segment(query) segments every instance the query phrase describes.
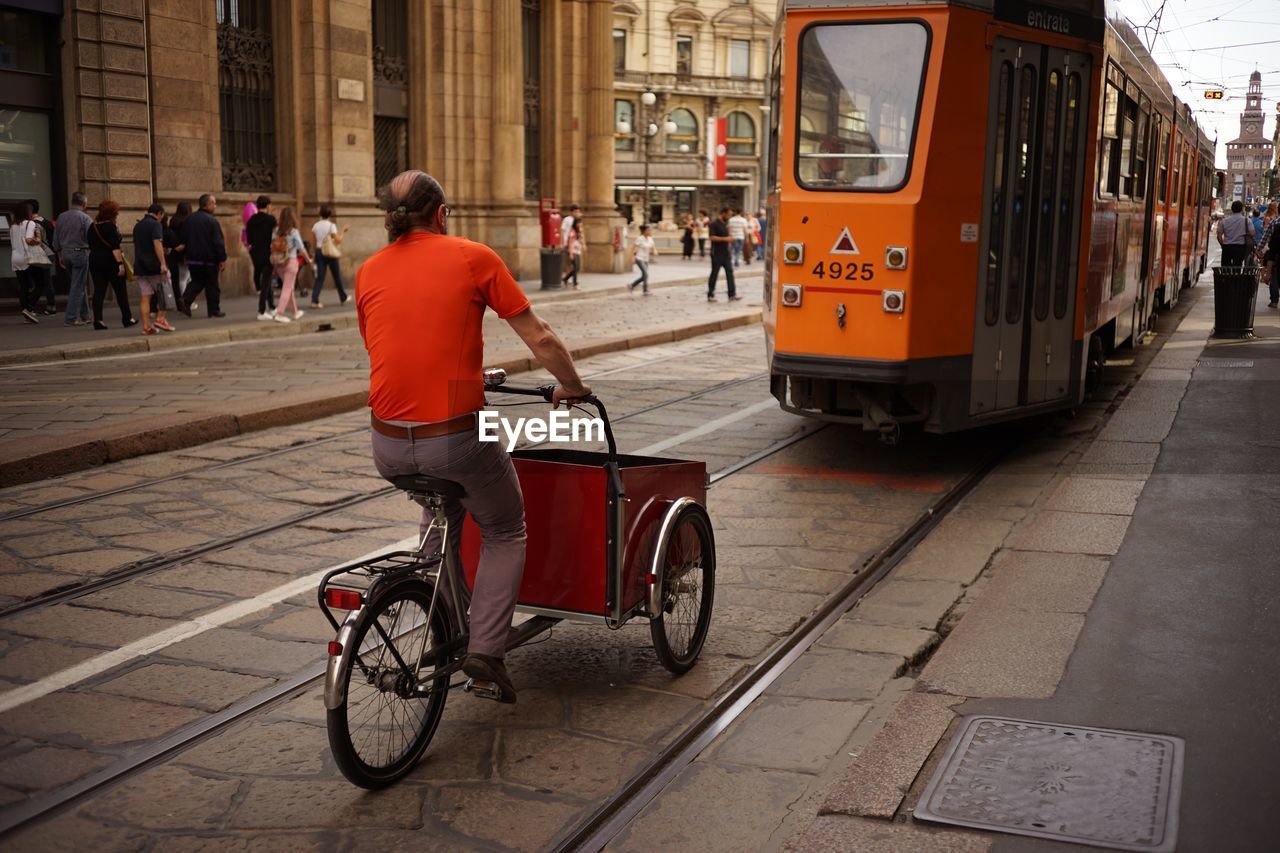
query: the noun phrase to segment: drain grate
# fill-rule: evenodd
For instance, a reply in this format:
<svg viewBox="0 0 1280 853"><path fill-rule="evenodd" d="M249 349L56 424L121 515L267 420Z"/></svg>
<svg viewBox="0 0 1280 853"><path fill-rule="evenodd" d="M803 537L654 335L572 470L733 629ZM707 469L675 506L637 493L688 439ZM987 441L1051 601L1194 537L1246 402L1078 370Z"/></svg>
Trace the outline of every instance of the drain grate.
<svg viewBox="0 0 1280 853"><path fill-rule="evenodd" d="M1254 360L1240 359L1216 358L1201 358L1197 360L1197 366L1213 368L1254 368Z"/></svg>
<svg viewBox="0 0 1280 853"><path fill-rule="evenodd" d="M1174 851L1184 744L1180 738L1114 730L982 716L967 716L913 813L917 819L1123 850Z"/></svg>

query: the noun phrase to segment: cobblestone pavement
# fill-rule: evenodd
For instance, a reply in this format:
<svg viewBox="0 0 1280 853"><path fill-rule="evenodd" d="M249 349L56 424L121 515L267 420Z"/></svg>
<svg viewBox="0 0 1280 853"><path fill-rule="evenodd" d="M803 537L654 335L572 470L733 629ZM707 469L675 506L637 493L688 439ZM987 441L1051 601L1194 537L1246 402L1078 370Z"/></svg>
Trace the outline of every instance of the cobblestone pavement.
<svg viewBox="0 0 1280 853"><path fill-rule="evenodd" d="M918 439L907 453L889 453L857 430L833 425L713 487L709 500L719 546L716 614L704 657L690 674L674 679L656 662L643 624L612 632L590 626L559 626L550 638L512 654L521 703L511 709L461 695L451 697L440 732L421 765L404 783L372 795L343 781L328 755L322 703L314 685L8 839L20 849L250 847L338 848L367 847L539 849L617 788L715 696L968 469L995 435ZM332 564L388 545L413 530L415 508L397 496L370 502L61 604L0 619L0 760L3 803L12 806L80 779L320 661L329 633L307 590L225 622L218 614ZM8 591L53 570L75 579L188 543L188 536L210 539L375 486L364 442L356 437L6 522L29 527L3 530ZM745 330L591 359L590 372L618 371L592 383L622 413L686 395L692 390L759 374L759 330ZM767 405L766 381L761 377L619 423L619 443L633 449L729 415L737 419L670 451L718 469L813 426ZM112 485L109 479L184 470L306 436L358 428L358 416L343 416L61 478L57 483L0 492L4 507L30 506ZM76 666L81 677L38 697L40 679ZM867 668L876 673L899 664L870 655ZM174 640L188 623L205 629L188 638Z"/></svg>
<svg viewBox="0 0 1280 853"><path fill-rule="evenodd" d="M241 402L318 389L352 390L367 387L367 358L357 329L350 329L264 340L250 340L184 349L38 365L0 367L0 456L10 455L34 439L79 434L89 438L125 421L162 421L180 413L218 414ZM656 335L673 327L758 313L762 281L758 277L744 283L742 303L707 304L700 285L663 288L648 299L624 294L592 295L543 303L536 308L573 348L624 336ZM485 318L486 356L493 363L528 357L528 351L505 323L489 312Z"/></svg>

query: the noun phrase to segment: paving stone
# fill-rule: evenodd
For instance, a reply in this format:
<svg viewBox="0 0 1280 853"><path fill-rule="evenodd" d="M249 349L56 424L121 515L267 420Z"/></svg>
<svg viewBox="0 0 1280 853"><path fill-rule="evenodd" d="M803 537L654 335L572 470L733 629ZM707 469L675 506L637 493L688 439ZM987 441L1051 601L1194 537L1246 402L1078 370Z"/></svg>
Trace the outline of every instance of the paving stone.
<svg viewBox="0 0 1280 853"><path fill-rule="evenodd" d="M5 621L4 629L20 635L49 639L59 639L88 644L119 646L172 627L172 621L151 617L74 607L68 603L20 613Z"/></svg>
<svg viewBox="0 0 1280 853"><path fill-rule="evenodd" d="M272 686L276 680L198 667L153 663L94 686L95 691L210 711L218 711L254 693Z"/></svg>
<svg viewBox="0 0 1280 853"><path fill-rule="evenodd" d="M111 537L138 533L145 534L165 528L162 524L148 519L131 516L119 516L77 523L77 529L97 537Z"/></svg>
<svg viewBox="0 0 1280 853"><path fill-rule="evenodd" d="M931 630L862 623L851 617L843 617L830 627L818 642L819 646L871 653L894 655L908 662L916 659L937 642L939 636Z"/></svg>
<svg viewBox="0 0 1280 853"><path fill-rule="evenodd" d="M251 674L263 674L275 676L291 674L324 662L326 658L325 646L318 643L300 643L265 639L254 636L242 629L215 628L189 639L167 647L159 653L166 657L205 664L221 669Z"/></svg>
<svg viewBox="0 0 1280 853"><path fill-rule="evenodd" d="M303 640L309 642L328 642L335 632L313 600L311 607L293 608L263 624L257 625L254 629L255 633L273 637Z"/></svg>
<svg viewBox="0 0 1280 853"><path fill-rule="evenodd" d="M768 568L757 568L746 571L745 576L752 587L779 590L828 594L835 590L844 581L838 573L806 569L790 566L777 566ZM722 581L721 571L724 566L717 566L717 582Z"/></svg>
<svg viewBox="0 0 1280 853"><path fill-rule="evenodd" d="M991 577L974 607L999 611L1055 612L1062 613L1087 613L1109 567L1109 561L1102 557L1082 555L1024 551L1005 551L998 556L991 569Z"/></svg>
<svg viewBox="0 0 1280 853"><path fill-rule="evenodd" d="M874 624L933 630L961 596L963 589L959 583L936 580L900 580L891 578L875 586L869 594L854 607L852 614L857 621Z"/></svg>
<svg viewBox="0 0 1280 853"><path fill-rule="evenodd" d="M74 781L106 766L114 760L112 756L95 753L84 750L45 746L37 746L23 752L0 759L0 776L9 786L29 791L50 791Z"/></svg>
<svg viewBox="0 0 1280 853"><path fill-rule="evenodd" d="M87 817L98 818L150 830L216 829L228 811L241 785L239 781L203 777L181 768L167 765L155 768L108 790L88 803L82 810Z"/></svg>
<svg viewBox="0 0 1280 853"><path fill-rule="evenodd" d="M159 738L203 716L202 711L94 693L59 692L51 694L0 714L0 727L12 734L76 746L84 744L106 746Z"/></svg>
<svg viewBox="0 0 1280 853"><path fill-rule="evenodd" d="M225 598L157 588L137 583L112 587L75 599L74 607L114 611L133 614L177 619L218 607L226 603Z"/></svg>
<svg viewBox="0 0 1280 853"><path fill-rule="evenodd" d="M93 550L57 555L41 557L32 561L34 564L58 571L65 572L87 577L99 577L111 570L150 556L152 552L142 550L110 547L98 547Z"/></svg>
<svg viewBox="0 0 1280 853"><path fill-rule="evenodd" d="M1144 486L1141 481L1117 481L1113 479L1097 479L1079 476L1066 477L1049 499L1045 507L1054 510L1088 513L1098 513L1124 515L1132 515Z"/></svg>
<svg viewBox="0 0 1280 853"><path fill-rule="evenodd" d="M568 693L569 725L574 730L610 740L650 745L667 743L679 724L689 719L702 707L702 703L692 699L654 691L620 687L616 688L597 687Z"/></svg>
<svg viewBox="0 0 1280 853"><path fill-rule="evenodd" d="M51 640L33 639L6 650L0 660L0 677L24 680L36 680L60 671L103 653L103 649L77 645Z"/></svg>
<svg viewBox="0 0 1280 853"><path fill-rule="evenodd" d="M1031 522L1014 540L1011 547L1022 550L1109 555L1117 553L1122 543L1130 521L1128 516L1106 515L1045 510L1039 513Z"/></svg>
<svg viewBox="0 0 1280 853"><path fill-rule="evenodd" d="M91 851L131 851L144 849L154 838L144 831L88 818L78 813L62 813L19 829L6 837L6 847L16 851L39 851L43 853L85 853Z"/></svg>
<svg viewBox="0 0 1280 853"><path fill-rule="evenodd" d="M510 786L478 785L458 785L442 789L430 812L456 834L458 848L479 848L483 845L496 848L534 851L546 849L555 838L587 810L584 804L539 790L527 790ZM429 840L432 833L424 833Z"/></svg>
<svg viewBox="0 0 1280 853"><path fill-rule="evenodd" d="M916 823L903 824L874 819L834 816L820 816L801 834L788 843L786 853L903 853L907 851L927 851L931 853L985 853L997 839L993 836L955 829L941 830Z"/></svg>
<svg viewBox="0 0 1280 853"><path fill-rule="evenodd" d="M641 853L658 850L739 853L743 851L773 849L779 827L775 810L779 804L794 804L804 793L813 777L793 772L715 764L699 760L675 780L608 845L609 851L633 851ZM768 804L771 808L760 808L755 804Z"/></svg>
<svg viewBox="0 0 1280 853"><path fill-rule="evenodd" d="M112 537L111 541L114 545L122 547L132 547L150 549L158 553L168 553L206 543L209 537L201 534L178 531L166 526L164 529L152 532Z"/></svg>
<svg viewBox="0 0 1280 853"><path fill-rule="evenodd" d="M766 690L766 694L847 701L871 700L880 695L886 685L897 676L904 665L903 659L897 656L878 654L859 653L815 647L808 650Z"/></svg>
<svg viewBox="0 0 1280 853"><path fill-rule="evenodd" d="M868 706L850 702L780 696L769 696L756 701L745 718L740 718L713 746L710 755L714 762L808 773L820 773L838 752L866 713Z"/></svg>
<svg viewBox="0 0 1280 853"><path fill-rule="evenodd" d="M246 794L231 815L230 825L238 829L254 829L337 828L355 826L374 828L417 828L422 825L423 791L421 787L402 783L376 792L366 791L345 781L300 781L269 779L256 779L250 783Z"/></svg>
<svg viewBox="0 0 1280 853"><path fill-rule="evenodd" d="M75 532L69 529L63 529L56 532L10 538L6 537L4 546L17 555L28 559L88 551L100 545L96 539Z"/></svg>
<svg viewBox="0 0 1280 853"><path fill-rule="evenodd" d="M332 764L325 730L294 722L278 722L266 723L252 720L185 751L174 760L186 766L234 775L267 776L315 776Z"/></svg>
<svg viewBox="0 0 1280 853"><path fill-rule="evenodd" d="M501 731L498 738L497 767L499 777L505 781L556 794L584 799L601 797L620 787L650 756L650 752L631 745L590 738L559 730L519 728Z"/></svg>
<svg viewBox="0 0 1280 853"><path fill-rule="evenodd" d="M912 550L906 559L893 570L893 578L907 580L943 580L967 586L973 583L984 570L996 547L989 544L941 544L927 537L918 547Z"/></svg>
<svg viewBox="0 0 1280 853"><path fill-rule="evenodd" d="M1081 614L1040 612L1030 619L1024 611L997 611L993 608L970 609L922 671L920 681L922 689L960 696L983 697L1046 698L1056 690L1084 622Z"/></svg>
<svg viewBox="0 0 1280 853"><path fill-rule="evenodd" d="M1075 466L1074 474L1100 479L1147 481L1152 475L1154 470L1154 464L1093 463L1082 462Z"/></svg>
<svg viewBox="0 0 1280 853"><path fill-rule="evenodd" d="M0 596L7 596L17 601L25 600L54 589L78 584L83 581L80 576L46 570L35 572L29 572L0 574Z"/></svg>
<svg viewBox="0 0 1280 853"><path fill-rule="evenodd" d="M819 813L838 813L890 819L894 816L920 770L954 718L951 707L964 700L939 694L907 693L897 705L889 718L828 793Z"/></svg>
<svg viewBox="0 0 1280 853"><path fill-rule="evenodd" d="M1114 441L1100 439L1091 443L1082 456L1081 462L1103 464L1150 464L1156 461L1160 452L1160 444L1155 442Z"/></svg>
<svg viewBox="0 0 1280 853"><path fill-rule="evenodd" d="M937 544L976 544L992 546L999 546L1008 536L1013 527L1012 523L999 519L984 520L949 516L941 521L928 535Z"/></svg>
<svg viewBox="0 0 1280 853"><path fill-rule="evenodd" d="M165 570L148 576L148 584L182 590L224 593L242 597L251 597L281 585L288 581L276 573L216 565L200 560Z"/></svg>

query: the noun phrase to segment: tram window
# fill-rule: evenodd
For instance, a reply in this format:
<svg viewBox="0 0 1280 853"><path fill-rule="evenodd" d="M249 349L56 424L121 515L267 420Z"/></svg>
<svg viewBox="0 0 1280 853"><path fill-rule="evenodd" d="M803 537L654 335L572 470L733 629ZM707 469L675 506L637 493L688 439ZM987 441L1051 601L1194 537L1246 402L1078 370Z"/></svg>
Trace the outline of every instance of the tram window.
<svg viewBox="0 0 1280 853"><path fill-rule="evenodd" d="M1056 180L1061 93L1060 72L1053 69L1047 78L1041 175L1041 204L1034 284L1034 313L1037 321L1044 321L1049 315L1051 290L1051 273L1054 257L1054 214L1058 212L1056 202L1059 190Z"/></svg>
<svg viewBox="0 0 1280 853"><path fill-rule="evenodd" d="M1099 193L1115 196L1118 192L1120 183L1120 140L1119 135L1120 105L1120 90L1108 80L1105 87L1104 107L1102 133L1103 137L1100 160L1099 181Z"/></svg>
<svg viewBox="0 0 1280 853"><path fill-rule="evenodd" d="M1162 123L1162 132L1159 138L1159 170L1157 186L1157 201L1162 204L1166 201L1166 188L1168 184L1168 165L1170 146L1169 132L1163 130L1163 121Z"/></svg>
<svg viewBox="0 0 1280 853"><path fill-rule="evenodd" d="M1120 153L1118 165L1120 190L1124 197L1132 198L1135 194L1134 186L1135 182L1134 168L1135 158L1137 118L1137 105L1131 98L1124 96L1120 120Z"/></svg>
<svg viewBox="0 0 1280 853"><path fill-rule="evenodd" d="M775 48L772 59L769 92L770 110L768 116L769 131L767 140L768 152L768 168L766 184L766 194L773 192L777 185L779 150L778 146L779 128L781 117L781 96L782 74L781 70L782 56L782 45L780 41Z"/></svg>
<svg viewBox="0 0 1280 853"><path fill-rule="evenodd" d="M1074 171L1076 166L1080 116L1079 104L1081 81L1080 73L1071 73L1067 78L1063 120L1064 124L1061 193L1059 197L1058 243L1064 252L1070 248L1074 218L1075 182ZM1067 310L1072 282L1070 274L1074 260L1071 256L1063 256L1055 265L1054 300L1054 316L1058 319L1064 318Z"/></svg>
<svg viewBox="0 0 1280 853"><path fill-rule="evenodd" d="M1142 199L1146 196L1147 169L1147 163L1149 148L1149 137L1150 115L1145 109L1140 112L1137 127L1137 135L1135 144L1133 148L1134 155L1133 176L1133 198Z"/></svg>
<svg viewBox="0 0 1280 853"><path fill-rule="evenodd" d="M889 191L899 189L906 183L918 117L929 38L927 28L918 22L859 24L823 24L806 28L800 46L800 113L796 141L798 182L806 188L824 190Z"/></svg>
<svg viewBox="0 0 1280 853"><path fill-rule="evenodd" d="M1018 113L1013 151L1013 201L1011 211L1009 262L1005 268L1006 312L1005 318L1007 323L1020 323L1024 314L1024 261L1030 236L1028 229L1031 175L1030 150L1034 135L1033 121L1036 111L1037 72L1035 66L1025 65L1021 70L1021 81L1017 99Z"/></svg>
<svg viewBox="0 0 1280 853"><path fill-rule="evenodd" d="M985 321L988 326L995 325L999 317L1000 282L1003 257L1005 199L1003 191L1009 141L1009 115L1011 111L1011 89L1012 63L1004 61L1000 70L996 123L994 136L995 142L994 162L992 172L991 202L987 274L985 294Z"/></svg>

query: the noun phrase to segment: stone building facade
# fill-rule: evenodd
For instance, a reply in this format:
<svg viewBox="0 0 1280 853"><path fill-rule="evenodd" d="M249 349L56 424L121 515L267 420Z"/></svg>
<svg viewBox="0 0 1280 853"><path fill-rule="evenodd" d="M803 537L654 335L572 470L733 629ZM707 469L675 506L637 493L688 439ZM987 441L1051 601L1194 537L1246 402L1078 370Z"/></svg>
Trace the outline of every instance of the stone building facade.
<svg viewBox="0 0 1280 853"><path fill-rule="evenodd" d="M0 134L0 211L12 210L22 197L39 197L44 211L64 210L68 192L82 187L93 203L108 197L121 202L125 227L155 198L171 209L208 191L216 194L231 256L223 287L235 293L249 290L248 260L239 246L242 207L262 193L301 212L305 238L321 204L331 204L351 230L343 249L346 273L386 241L375 190L403 167L422 168L441 179L453 210L451 230L493 245L518 277L537 277L539 259L539 198L582 204L589 246L586 270L607 270L622 262L612 242L621 220L614 207L613 2L607 0L0 0L0 122L18 133Z"/></svg>
<svg viewBox="0 0 1280 853"><path fill-rule="evenodd" d="M638 221L647 205L649 221L673 221L686 212L717 209L723 205L755 209L761 202L762 128L766 126L766 85L776 0L615 0L613 11L614 101L617 202L623 214ZM723 180L707 174L708 119L726 119L727 170ZM649 198L646 206L644 186L646 150L648 154ZM652 107L643 104L642 95L650 91L657 97Z"/></svg>
<svg viewBox="0 0 1280 853"><path fill-rule="evenodd" d="M1272 165L1274 150L1273 142L1265 135L1264 126L1266 116L1262 108L1261 74L1256 71L1251 75L1246 96L1246 106L1240 117L1241 136L1227 143L1227 165L1224 195L1229 199L1254 203L1263 198L1268 189L1264 185L1264 178Z"/></svg>

